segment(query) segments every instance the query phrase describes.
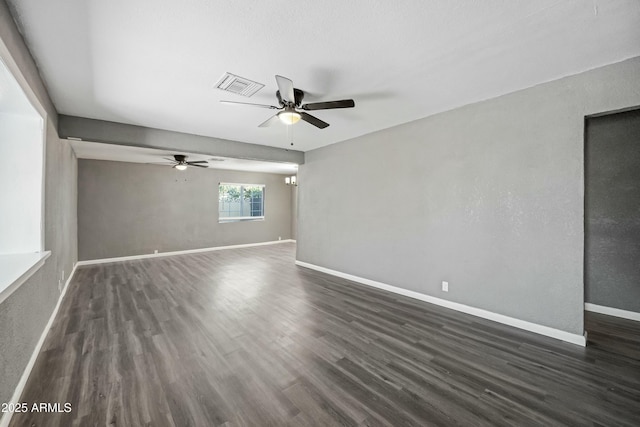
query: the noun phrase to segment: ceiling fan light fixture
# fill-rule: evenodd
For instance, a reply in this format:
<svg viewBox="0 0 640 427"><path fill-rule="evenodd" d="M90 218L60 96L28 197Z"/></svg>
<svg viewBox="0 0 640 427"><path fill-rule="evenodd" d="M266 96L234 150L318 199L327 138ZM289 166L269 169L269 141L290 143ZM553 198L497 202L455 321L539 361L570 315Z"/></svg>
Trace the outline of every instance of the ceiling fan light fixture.
<svg viewBox="0 0 640 427"><path fill-rule="evenodd" d="M301 119L301 115L299 113L292 109L287 109L277 114L279 118L285 125L292 125L296 123Z"/></svg>
<svg viewBox="0 0 640 427"><path fill-rule="evenodd" d="M179 164L175 165L175 168L180 171L183 171L187 169L187 165L185 164Z"/></svg>

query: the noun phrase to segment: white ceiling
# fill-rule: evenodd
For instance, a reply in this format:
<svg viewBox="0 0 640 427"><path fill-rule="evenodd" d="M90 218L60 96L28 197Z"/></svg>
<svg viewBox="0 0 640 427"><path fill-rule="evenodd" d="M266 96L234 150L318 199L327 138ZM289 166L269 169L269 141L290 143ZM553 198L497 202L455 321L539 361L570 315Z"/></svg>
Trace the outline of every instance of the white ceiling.
<svg viewBox="0 0 640 427"><path fill-rule="evenodd" d="M56 107L61 113L287 148L293 139L295 149L306 151L460 106L640 55L640 2L636 0L415 0L393 1L351 0L274 0L270 1L170 0L7 0L44 77ZM354 109L313 112L332 126L322 131L302 122L291 127L260 128L256 127L273 114L272 110L225 106L219 100L275 104L275 73L292 78L296 87L306 91L306 102L351 98L357 103ZM213 89L213 85L227 71L267 85L250 99Z"/></svg>
<svg viewBox="0 0 640 427"><path fill-rule="evenodd" d="M86 141L68 140L79 159L89 159L151 164L169 162L164 158L172 158L174 154L187 155L187 161L193 161L204 160L208 162L208 167L212 169L218 169L273 173L291 175L297 174L298 165L291 163L280 163L231 158L184 152L172 152L164 150L91 142ZM171 163L166 166L171 168Z"/></svg>

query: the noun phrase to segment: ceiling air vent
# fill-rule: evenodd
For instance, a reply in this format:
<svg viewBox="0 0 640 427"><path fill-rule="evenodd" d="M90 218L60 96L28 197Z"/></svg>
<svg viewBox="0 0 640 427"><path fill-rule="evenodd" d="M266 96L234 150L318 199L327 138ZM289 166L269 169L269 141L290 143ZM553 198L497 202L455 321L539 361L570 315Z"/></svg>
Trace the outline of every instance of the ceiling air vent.
<svg viewBox="0 0 640 427"><path fill-rule="evenodd" d="M244 96L249 97L253 95L258 91L264 87L264 85L230 73L225 73L218 81L215 86L218 89Z"/></svg>

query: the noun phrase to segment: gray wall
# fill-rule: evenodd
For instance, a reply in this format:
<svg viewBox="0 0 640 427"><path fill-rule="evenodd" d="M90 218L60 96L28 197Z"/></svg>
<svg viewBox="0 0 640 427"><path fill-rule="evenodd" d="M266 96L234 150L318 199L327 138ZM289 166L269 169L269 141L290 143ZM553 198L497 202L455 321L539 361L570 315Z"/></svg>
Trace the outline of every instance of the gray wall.
<svg viewBox="0 0 640 427"><path fill-rule="evenodd" d="M91 160L80 160L78 170L78 241L79 259L85 260L153 253L156 249L162 252L270 241L291 238L291 188L285 184L283 175L191 168L181 172L169 167L131 163ZM265 220L218 224L218 182L265 184Z"/></svg>
<svg viewBox="0 0 640 427"><path fill-rule="evenodd" d="M308 152L299 170L298 260L577 334L583 334L583 213L583 155L584 115L640 105L640 58L636 58L475 104ZM442 280L449 280L449 293L440 291Z"/></svg>
<svg viewBox="0 0 640 427"><path fill-rule="evenodd" d="M9 50L13 59L48 113L46 141L45 204L45 249L53 252L41 269L4 301L0 305L0 402L9 402L17 384L28 362L60 295L58 288L58 281L64 269L64 280L66 281L77 258L76 215L77 208L76 204L77 196L76 186L77 162L69 144L59 140L56 130L57 114L39 77L38 71L10 15L5 2L0 0L0 38Z"/></svg>
<svg viewBox="0 0 640 427"><path fill-rule="evenodd" d="M640 110L626 112L588 119L586 124L585 169L586 176L585 197L585 242L586 246L585 261L585 282L586 302L640 313Z"/></svg>

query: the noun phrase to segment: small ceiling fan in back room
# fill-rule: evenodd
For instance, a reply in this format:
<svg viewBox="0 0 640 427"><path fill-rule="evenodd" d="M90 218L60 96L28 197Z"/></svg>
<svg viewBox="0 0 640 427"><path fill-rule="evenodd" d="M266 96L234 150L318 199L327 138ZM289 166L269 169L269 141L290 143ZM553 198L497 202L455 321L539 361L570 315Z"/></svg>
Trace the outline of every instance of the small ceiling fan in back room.
<svg viewBox="0 0 640 427"><path fill-rule="evenodd" d="M307 111L346 108L351 108L355 106L354 100L350 99L302 104L304 93L301 89L294 88L292 80L282 76L277 75L275 76L279 91L275 91L279 106L260 104L248 103L229 101L220 101L225 104L236 105L244 105L281 111L258 126L260 127L267 127L277 122L281 122L287 125L292 125L302 120L320 129L328 128L328 123L306 112Z"/></svg>
<svg viewBox="0 0 640 427"><path fill-rule="evenodd" d="M190 161L185 160L189 157L185 155L175 154L172 159L167 157L162 158L170 162L156 163L152 164L170 165L174 168L181 171L186 170L190 166L204 168L208 168L208 163L206 160Z"/></svg>

